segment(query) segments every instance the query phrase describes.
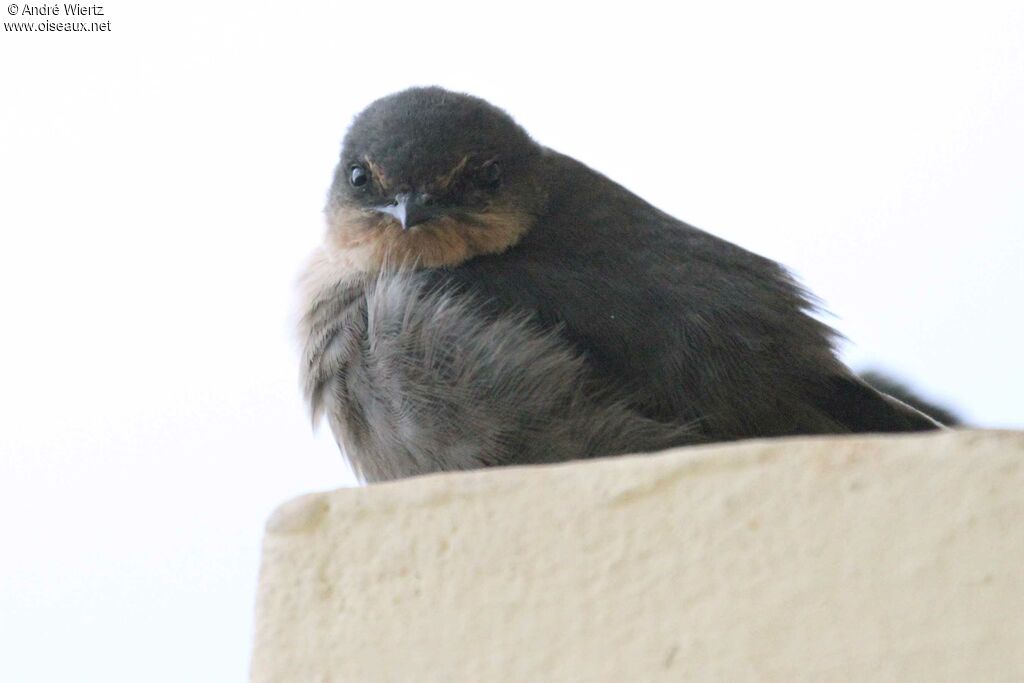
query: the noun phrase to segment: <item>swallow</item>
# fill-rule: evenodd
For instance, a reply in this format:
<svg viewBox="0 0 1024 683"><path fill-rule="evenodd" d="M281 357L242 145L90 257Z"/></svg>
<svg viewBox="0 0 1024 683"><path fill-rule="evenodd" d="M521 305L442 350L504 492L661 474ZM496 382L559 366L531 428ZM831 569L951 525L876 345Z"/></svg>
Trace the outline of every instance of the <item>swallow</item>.
<svg viewBox="0 0 1024 683"><path fill-rule="evenodd" d="M364 481L377 481L439 471L576 459L756 437L940 429L937 421L863 382L836 356L837 333L815 317L816 301L783 266L672 217L584 163L539 144L507 113L479 98L434 87L410 89L377 100L355 117L344 139L325 208L326 234L303 275L303 388L315 418L325 415L342 450Z"/></svg>

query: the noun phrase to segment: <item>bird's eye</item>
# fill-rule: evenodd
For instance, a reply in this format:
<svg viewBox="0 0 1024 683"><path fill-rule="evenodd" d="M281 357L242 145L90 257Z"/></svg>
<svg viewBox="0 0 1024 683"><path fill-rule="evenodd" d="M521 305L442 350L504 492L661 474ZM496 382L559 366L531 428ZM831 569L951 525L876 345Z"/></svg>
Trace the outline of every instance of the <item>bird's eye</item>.
<svg viewBox="0 0 1024 683"><path fill-rule="evenodd" d="M350 170L350 182L353 187L362 187L367 183L368 175L366 171L362 166L354 165Z"/></svg>
<svg viewBox="0 0 1024 683"><path fill-rule="evenodd" d="M496 161L490 161L481 168L480 179L483 186L491 188L495 188L500 184L502 176L502 170L500 164Z"/></svg>

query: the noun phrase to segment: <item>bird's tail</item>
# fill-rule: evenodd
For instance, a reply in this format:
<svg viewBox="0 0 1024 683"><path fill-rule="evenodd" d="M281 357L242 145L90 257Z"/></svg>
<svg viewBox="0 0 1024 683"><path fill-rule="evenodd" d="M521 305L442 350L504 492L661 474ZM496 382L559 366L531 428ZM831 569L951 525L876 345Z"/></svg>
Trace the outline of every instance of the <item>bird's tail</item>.
<svg viewBox="0 0 1024 683"><path fill-rule="evenodd" d="M826 414L851 432L909 432L941 429L943 425L925 413L902 400L877 389L852 373L848 375L831 377L826 398L820 404Z"/></svg>
<svg viewBox="0 0 1024 683"><path fill-rule="evenodd" d="M947 427L963 426L963 420L958 414L948 407L923 397L920 393L892 376L883 372L874 370L868 370L859 373L860 378L865 382L880 392L922 413Z"/></svg>
<svg viewBox="0 0 1024 683"><path fill-rule="evenodd" d="M581 357L555 333L542 331L526 316L489 318L473 298L430 286L413 271L385 276L365 286L346 307L331 307L307 315L306 390L315 414L322 412L359 476L370 482L432 472L509 464L540 463L661 449L697 441L696 431L685 425L663 423L649 419L598 389Z"/></svg>

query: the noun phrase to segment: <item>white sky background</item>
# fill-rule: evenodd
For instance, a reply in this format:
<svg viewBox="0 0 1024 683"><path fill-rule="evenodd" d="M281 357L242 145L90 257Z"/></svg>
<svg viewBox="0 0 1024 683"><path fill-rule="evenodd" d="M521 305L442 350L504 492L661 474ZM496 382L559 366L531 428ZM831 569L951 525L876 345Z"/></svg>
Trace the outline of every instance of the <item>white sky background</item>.
<svg viewBox="0 0 1024 683"><path fill-rule="evenodd" d="M1024 251L1024 3L849 4L703 3L696 7L627 3L628 12L510 3L488 10L483 3L331 3L299 9L284 3L107 3L111 34L0 34L0 411L0 505L4 558L0 564L0 681L228 681L246 678L261 527L274 505L298 494L352 482L326 430L314 439L297 388L297 356L291 330L294 277L321 233L320 212L342 134L352 116L372 99L409 85L435 83L481 95L508 110L541 142L580 159L682 219L791 266L836 316L851 364L888 369L981 426L1022 427Z"/></svg>

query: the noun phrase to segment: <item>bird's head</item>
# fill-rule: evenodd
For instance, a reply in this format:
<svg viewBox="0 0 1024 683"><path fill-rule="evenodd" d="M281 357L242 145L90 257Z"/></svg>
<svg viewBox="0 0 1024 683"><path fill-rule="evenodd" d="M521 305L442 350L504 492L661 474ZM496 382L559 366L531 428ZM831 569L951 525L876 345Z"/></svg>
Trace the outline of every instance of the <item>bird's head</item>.
<svg viewBox="0 0 1024 683"><path fill-rule="evenodd" d="M389 265L431 267L455 265L481 254L502 252L515 244L531 226L532 218L543 201L536 171L542 150L510 116L479 98L432 87L410 89L376 100L356 117L344 140L327 204L328 245L345 251L354 267L371 273Z"/></svg>

